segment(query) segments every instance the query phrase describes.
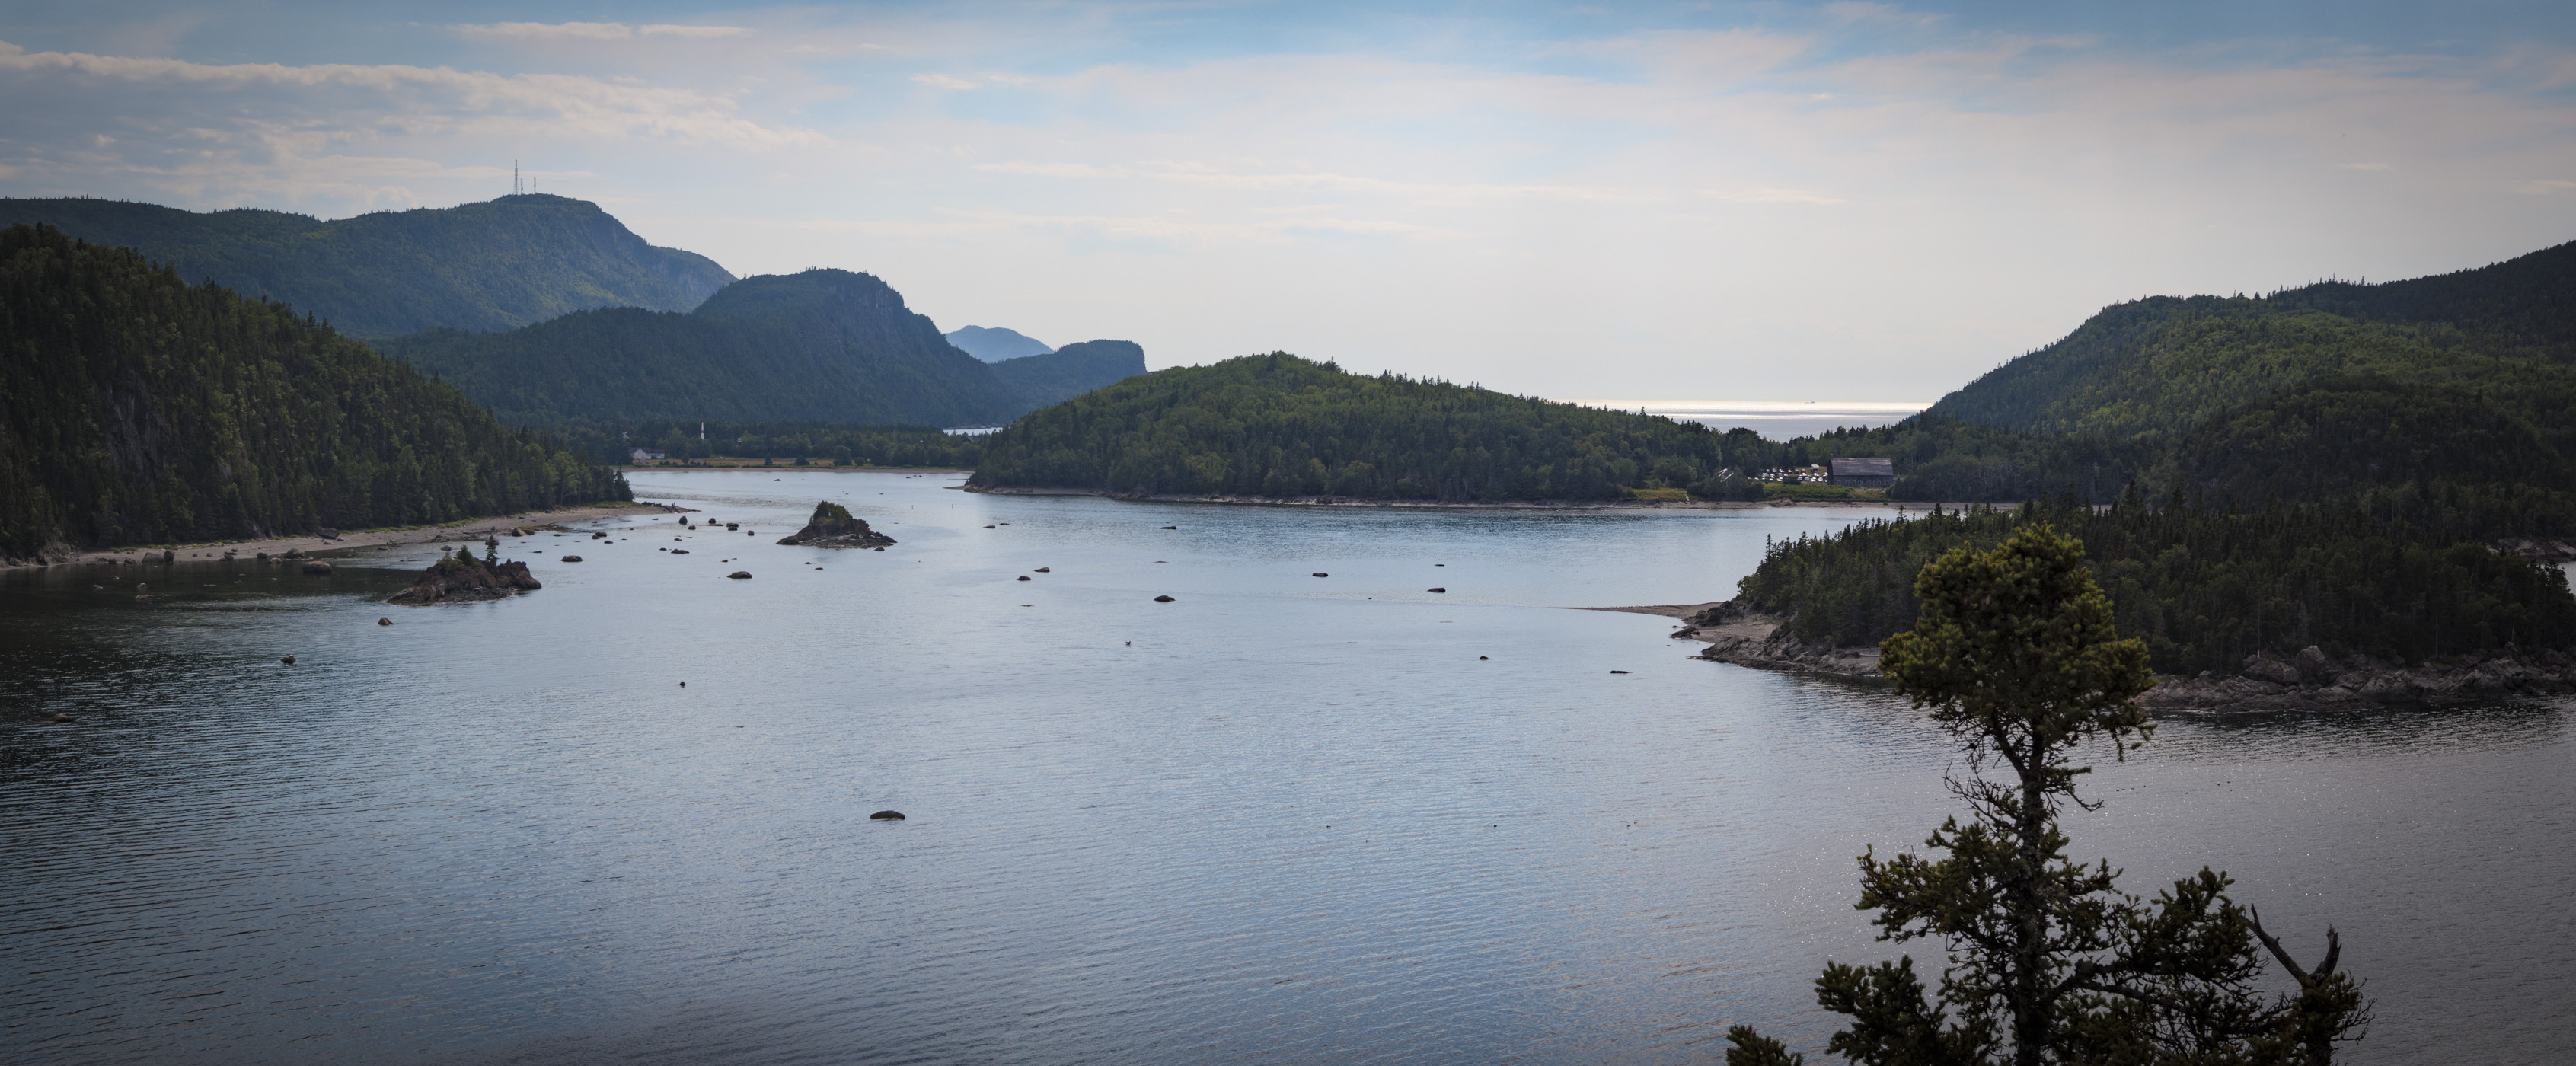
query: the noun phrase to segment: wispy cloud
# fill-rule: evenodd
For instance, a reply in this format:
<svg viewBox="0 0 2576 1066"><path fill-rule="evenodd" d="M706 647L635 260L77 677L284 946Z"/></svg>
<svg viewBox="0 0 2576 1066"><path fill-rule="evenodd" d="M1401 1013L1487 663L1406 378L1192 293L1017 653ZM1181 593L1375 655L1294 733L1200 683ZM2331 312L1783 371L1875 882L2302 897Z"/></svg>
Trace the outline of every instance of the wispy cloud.
<svg viewBox="0 0 2576 1066"><path fill-rule="evenodd" d="M978 83L944 74L934 73L912 75L910 80L916 83L947 90L972 90L978 88Z"/></svg>
<svg viewBox="0 0 2576 1066"><path fill-rule="evenodd" d="M609 22L570 22L558 23L503 22L486 24L458 24L449 29L472 38L627 40L645 37L713 38L744 35L753 32L743 27L712 25L652 24L638 26Z"/></svg>

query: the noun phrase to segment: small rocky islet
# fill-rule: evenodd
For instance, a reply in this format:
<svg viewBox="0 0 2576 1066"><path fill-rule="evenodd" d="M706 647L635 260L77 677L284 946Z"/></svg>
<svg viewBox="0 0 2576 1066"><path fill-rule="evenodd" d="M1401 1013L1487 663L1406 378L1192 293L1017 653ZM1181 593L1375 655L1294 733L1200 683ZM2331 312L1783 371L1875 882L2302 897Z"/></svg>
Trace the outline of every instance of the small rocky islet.
<svg viewBox="0 0 2576 1066"><path fill-rule="evenodd" d="M872 530L865 520L854 517L845 506L826 501L819 501L806 525L796 533L776 541L781 545L857 549L880 548L897 543L893 538Z"/></svg>
<svg viewBox="0 0 2576 1066"><path fill-rule="evenodd" d="M465 549L445 556L425 569L412 585L383 601L390 605L425 606L446 603L479 602L506 598L520 592L541 589L542 585L530 572L526 563L518 561L477 560ZM487 540L487 545L497 547L497 541Z"/></svg>

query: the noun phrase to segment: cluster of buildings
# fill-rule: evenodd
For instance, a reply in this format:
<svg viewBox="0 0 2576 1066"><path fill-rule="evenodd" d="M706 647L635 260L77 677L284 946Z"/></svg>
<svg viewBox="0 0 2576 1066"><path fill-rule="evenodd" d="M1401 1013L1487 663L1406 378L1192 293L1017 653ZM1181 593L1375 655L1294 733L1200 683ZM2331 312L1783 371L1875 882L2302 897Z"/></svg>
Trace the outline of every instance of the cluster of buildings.
<svg viewBox="0 0 2576 1066"><path fill-rule="evenodd" d="M1788 484L1827 484L1860 488L1892 488L1895 478L1891 459L1854 457L1830 459L1829 463L1803 467L1766 469L1757 476L1759 481Z"/></svg>

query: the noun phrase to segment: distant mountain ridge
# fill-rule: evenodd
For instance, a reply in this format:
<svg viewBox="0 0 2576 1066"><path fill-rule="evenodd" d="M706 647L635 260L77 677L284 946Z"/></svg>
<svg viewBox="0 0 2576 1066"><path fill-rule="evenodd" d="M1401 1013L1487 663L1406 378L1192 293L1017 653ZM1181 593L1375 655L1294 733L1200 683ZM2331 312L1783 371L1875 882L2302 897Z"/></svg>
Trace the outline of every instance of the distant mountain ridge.
<svg viewBox="0 0 2576 1066"><path fill-rule="evenodd" d="M1141 349L1052 353L987 365L951 345L928 318L909 310L900 294L874 275L819 268L788 275L760 275L727 285L687 314L620 308L584 311L502 334L436 330L378 342L383 351L454 383L513 423L528 424L702 419L749 422L799 421L950 426L993 424L1143 370Z"/></svg>
<svg viewBox="0 0 2576 1066"><path fill-rule="evenodd" d="M1147 372L1142 347L1131 341L1102 339L1067 345L1051 352L1014 358L988 364L994 374L1024 397L1033 409L1046 407Z"/></svg>
<svg viewBox="0 0 2576 1066"><path fill-rule="evenodd" d="M985 363L996 363L1008 360L1051 353L1056 350L1042 342L1007 328L967 325L945 335L948 342Z"/></svg>
<svg viewBox="0 0 2576 1066"><path fill-rule="evenodd" d="M590 308L625 306L685 312L736 279L701 254L651 245L591 202L530 193L448 208L371 213L327 222L305 215L251 208L202 213L148 204L94 199L0 199L0 225L47 223L80 240L134 248L192 282L209 279L246 295L277 300L326 320L342 333L365 338L388 337L441 327L477 331L507 330Z"/></svg>

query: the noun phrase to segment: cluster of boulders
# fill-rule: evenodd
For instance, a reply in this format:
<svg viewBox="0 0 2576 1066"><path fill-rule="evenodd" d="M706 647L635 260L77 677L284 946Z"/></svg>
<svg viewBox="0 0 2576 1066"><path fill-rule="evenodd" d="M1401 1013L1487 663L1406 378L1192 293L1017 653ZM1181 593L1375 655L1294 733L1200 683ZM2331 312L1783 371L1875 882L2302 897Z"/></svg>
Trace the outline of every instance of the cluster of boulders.
<svg viewBox="0 0 2576 1066"><path fill-rule="evenodd" d="M2576 656L2550 649L2522 649L2509 645L2503 649L2465 654L2451 659L2412 667L2355 653L2336 659L2313 645L2287 658L2266 652L2247 657L2238 673L2221 675L2207 670L2193 678L2166 678L2139 702L2154 710L2239 710L2345 708L2390 704L2465 702L2509 695L2560 692L2576 689Z"/></svg>

